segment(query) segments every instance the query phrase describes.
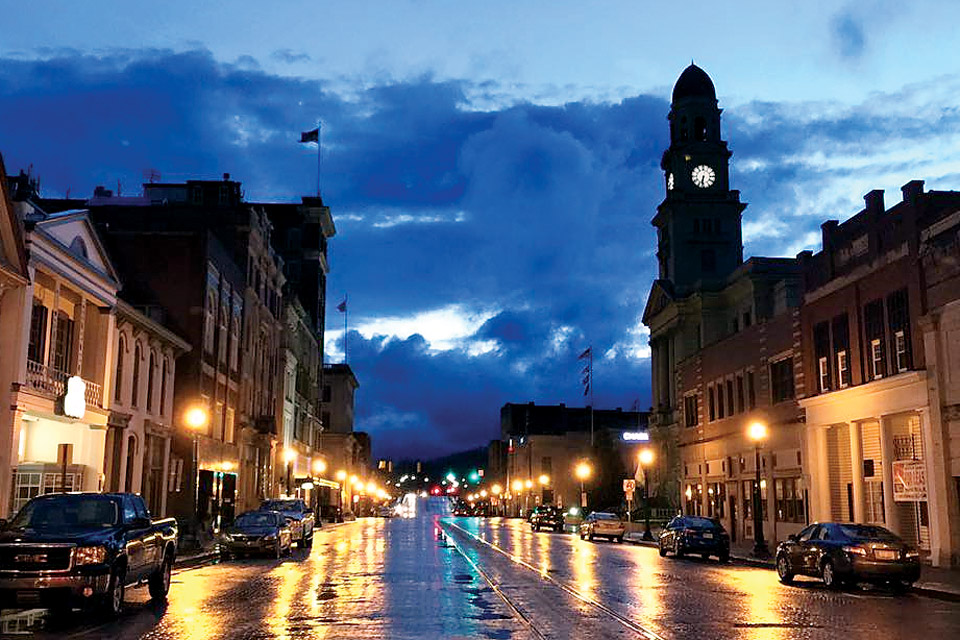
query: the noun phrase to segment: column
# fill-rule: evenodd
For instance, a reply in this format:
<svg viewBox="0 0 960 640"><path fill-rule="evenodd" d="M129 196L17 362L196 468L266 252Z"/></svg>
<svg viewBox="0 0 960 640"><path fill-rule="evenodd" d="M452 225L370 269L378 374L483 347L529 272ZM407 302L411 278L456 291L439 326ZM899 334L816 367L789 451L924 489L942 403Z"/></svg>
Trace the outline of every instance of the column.
<svg viewBox="0 0 960 640"><path fill-rule="evenodd" d="M167 501L170 467L171 437L165 437L163 446L164 450L163 459L162 487L160 493L160 517L166 517L167 509Z"/></svg>
<svg viewBox="0 0 960 640"><path fill-rule="evenodd" d="M853 420L848 426L850 440L853 496L853 512L850 516L853 522L865 522L865 512L863 468L862 441L862 430L861 423Z"/></svg>
<svg viewBox="0 0 960 640"><path fill-rule="evenodd" d="M924 451L924 469L926 477L931 557L931 562L934 567L950 566L950 549L951 545L948 514L948 474L946 469L941 424L932 424L930 408L926 407L919 410Z"/></svg>
<svg viewBox="0 0 960 640"><path fill-rule="evenodd" d="M661 387L659 381L659 346L658 341L651 340L649 344L651 348L651 382L652 402L654 411L658 410L660 405L660 391Z"/></svg>
<svg viewBox="0 0 960 640"><path fill-rule="evenodd" d="M881 469L883 492L884 518L886 528L896 534L901 535L901 526L894 498L894 488L892 464L895 459L895 454L893 442L892 429L889 416L880 416Z"/></svg>
<svg viewBox="0 0 960 640"><path fill-rule="evenodd" d="M816 457L810 462L813 473L813 482L811 488L811 506L810 513L811 521L828 521L832 519L832 511L828 457L827 434L826 427L816 425L811 434L814 439L814 446Z"/></svg>

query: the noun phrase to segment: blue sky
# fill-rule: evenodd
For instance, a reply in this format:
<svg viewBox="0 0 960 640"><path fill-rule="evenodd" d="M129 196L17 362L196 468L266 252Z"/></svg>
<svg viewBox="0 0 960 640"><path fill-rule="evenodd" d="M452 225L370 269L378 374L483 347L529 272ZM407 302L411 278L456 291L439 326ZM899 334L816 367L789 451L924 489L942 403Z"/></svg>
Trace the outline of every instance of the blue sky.
<svg viewBox="0 0 960 640"><path fill-rule="evenodd" d="M97 183L135 194L147 168L169 180L217 177L226 171L243 182L248 199L295 201L315 188L315 153L295 140L322 117L324 132L323 192L339 230L331 244L329 298L335 302L350 293L350 361L360 379L356 428L371 431L377 455L425 457L484 444L498 433L499 408L505 401L583 404L576 355L591 343L596 351L596 404L601 407L649 406L648 338L638 320L656 268L651 218L664 193L658 158L667 144L666 116L671 85L692 58L713 77L724 113L724 137L733 149L732 184L749 204L744 217L745 255L788 255L818 246L820 221L856 214L868 190L886 188L888 206L908 179L924 179L932 189L960 189L960 60L957 11L950 2L811 2L787 9L771 2L689 3L373 1L367 2L166 2L162 6L113 1L0 3L0 149L11 172L31 165L47 195L87 195ZM330 304L328 350L334 361L343 353L342 318Z"/></svg>

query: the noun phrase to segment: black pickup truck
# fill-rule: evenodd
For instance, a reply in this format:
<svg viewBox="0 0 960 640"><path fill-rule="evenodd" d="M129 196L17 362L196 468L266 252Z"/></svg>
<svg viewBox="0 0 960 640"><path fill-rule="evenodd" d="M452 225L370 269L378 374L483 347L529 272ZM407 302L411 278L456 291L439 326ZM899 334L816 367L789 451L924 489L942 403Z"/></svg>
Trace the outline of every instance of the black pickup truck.
<svg viewBox="0 0 960 640"><path fill-rule="evenodd" d="M114 616L122 611L126 587L148 584L152 599L164 600L169 589L171 570L177 552L177 526L174 518L152 521L142 499L138 495L121 493L66 493L39 496L28 502L10 522L0 521L0 607L45 607L62 611L74 607L97 607Z"/></svg>

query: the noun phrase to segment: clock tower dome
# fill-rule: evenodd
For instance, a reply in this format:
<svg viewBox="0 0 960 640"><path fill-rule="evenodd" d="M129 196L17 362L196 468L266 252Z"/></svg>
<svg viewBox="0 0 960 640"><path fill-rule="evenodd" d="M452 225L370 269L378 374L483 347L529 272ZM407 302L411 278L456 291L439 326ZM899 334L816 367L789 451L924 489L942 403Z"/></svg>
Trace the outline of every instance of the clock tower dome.
<svg viewBox="0 0 960 640"><path fill-rule="evenodd" d="M681 74L674 87L669 115L670 145L661 159L666 195L652 222L658 231L659 278L668 282L676 295L683 296L701 288L711 289L722 284L728 275L742 263L741 216L746 204L740 202L739 191L729 189L729 161L731 154L721 136L721 115L713 82L703 70L691 63Z"/></svg>

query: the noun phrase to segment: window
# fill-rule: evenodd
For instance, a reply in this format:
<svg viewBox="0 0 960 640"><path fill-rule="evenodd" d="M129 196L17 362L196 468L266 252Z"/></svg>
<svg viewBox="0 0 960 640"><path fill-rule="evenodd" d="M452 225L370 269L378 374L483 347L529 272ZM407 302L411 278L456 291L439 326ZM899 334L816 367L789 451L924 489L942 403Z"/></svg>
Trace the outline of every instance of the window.
<svg viewBox="0 0 960 640"><path fill-rule="evenodd" d="M131 389L131 407L137 407L138 405L140 370L141 350L139 343L135 347L134 354L133 371Z"/></svg>
<svg viewBox="0 0 960 640"><path fill-rule="evenodd" d="M697 426L699 420L698 417L698 409L697 394L692 394L684 397L684 414L685 426L690 427Z"/></svg>
<svg viewBox="0 0 960 640"><path fill-rule="evenodd" d="M34 362L40 363L44 363L44 358L48 312L47 308L38 302L34 301L32 311L30 332L29 336L28 359Z"/></svg>
<svg viewBox="0 0 960 640"><path fill-rule="evenodd" d="M148 412L153 411L153 391L155 379L155 368L156 370L155 354L151 351L149 358L148 369L148 375L146 399L146 408Z"/></svg>
<svg viewBox="0 0 960 640"><path fill-rule="evenodd" d="M230 340L229 366L231 371L237 371L239 364L239 345L241 338L241 329L242 303L237 292L235 292L232 308Z"/></svg>
<svg viewBox="0 0 960 640"><path fill-rule="evenodd" d="M544 456L541 460L541 474L550 475L552 474L552 458L548 456Z"/></svg>
<svg viewBox="0 0 960 640"><path fill-rule="evenodd" d="M734 398L734 384L732 379L728 379L726 382L728 415L732 415L736 413L735 409Z"/></svg>
<svg viewBox="0 0 960 640"><path fill-rule="evenodd" d="M694 127L695 137L697 141L706 141L707 137L707 131L705 119L701 116L696 116L694 123Z"/></svg>
<svg viewBox="0 0 960 640"><path fill-rule="evenodd" d="M708 389L708 398L709 420L712 421L716 420L715 393L714 387L710 386Z"/></svg>
<svg viewBox="0 0 960 640"><path fill-rule="evenodd" d="M894 334L894 345L895 359L894 361L898 372L903 372L908 370L908 358L906 338L904 330L897 330Z"/></svg>
<svg viewBox="0 0 960 640"><path fill-rule="evenodd" d="M801 487L800 478L776 478L775 483L775 500L776 518L778 522L803 523L805 519L803 504L803 495Z"/></svg>
<svg viewBox="0 0 960 640"><path fill-rule="evenodd" d="M163 359L160 384L160 397L159 414L164 416L166 408L166 403L167 381L169 373L169 361L166 357Z"/></svg>
<svg viewBox="0 0 960 640"><path fill-rule="evenodd" d="M887 299L887 307L890 329L894 342L894 356L892 364L898 373L909 370L911 366L911 356L909 331L910 329L908 299L906 289L902 289L889 295Z"/></svg>
<svg viewBox="0 0 960 640"><path fill-rule="evenodd" d="M737 411L743 413L746 409L745 405L744 386L744 378L742 374L738 374L736 378L737 398Z"/></svg>
<svg viewBox="0 0 960 640"><path fill-rule="evenodd" d="M53 346L54 348L52 365L55 370L66 373L70 373L72 366L72 358L74 327L74 321L65 313L61 311L57 313L56 336Z"/></svg>
<svg viewBox="0 0 960 640"><path fill-rule="evenodd" d="M752 323L751 310L746 310L748 311L743 312L743 327L746 328L750 327Z"/></svg>
<svg viewBox="0 0 960 640"><path fill-rule="evenodd" d="M866 503L866 521L870 523L881 524L885 524L883 498L883 487L882 482L876 481L868 481L864 483Z"/></svg>
<svg viewBox="0 0 960 640"><path fill-rule="evenodd" d="M725 487L724 483L709 483L707 491L707 516L713 518L720 518L724 517L724 508L726 499L725 492Z"/></svg>
<svg viewBox="0 0 960 640"><path fill-rule="evenodd" d="M747 387L748 405L749 409L754 409L756 406L756 397L755 388L754 371L747 371Z"/></svg>
<svg viewBox="0 0 960 640"><path fill-rule="evenodd" d="M124 363L126 348L126 342L124 336L121 335L119 339L115 379L114 398L115 402L121 402L122 386L124 370Z"/></svg>
<svg viewBox="0 0 960 640"><path fill-rule="evenodd" d="M331 402L332 393L330 385L324 385L322 392L322 402L327 403Z"/></svg>
<svg viewBox="0 0 960 640"><path fill-rule="evenodd" d="M813 339L815 356L817 364L817 388L820 393L830 391L832 387L831 382L830 343L830 326L829 322L821 322L815 325L813 333Z"/></svg>
<svg viewBox="0 0 960 640"><path fill-rule="evenodd" d="M871 362L871 369L873 379L878 379L883 377L884 363L882 343L878 337L877 339L872 339L870 344Z"/></svg>
<svg viewBox="0 0 960 640"><path fill-rule="evenodd" d="M717 413L718 419L723 419L725 416L724 391L722 381L716 385L717 393Z"/></svg>
<svg viewBox="0 0 960 640"><path fill-rule="evenodd" d="M886 372L884 341L886 340L883 318L883 305L882 300L876 300L867 304L864 308L864 327L867 341L870 346L869 355L870 361L870 376L874 379L882 378Z"/></svg>
<svg viewBox="0 0 960 640"><path fill-rule="evenodd" d="M225 441L228 443L233 443L235 436L235 409L231 407L227 407L226 413Z"/></svg>
<svg viewBox="0 0 960 640"><path fill-rule="evenodd" d="M837 352L836 357L837 375L839 383L839 388L846 388L849 384L850 374L847 350L842 350Z"/></svg>
<svg viewBox="0 0 960 640"><path fill-rule="evenodd" d="M795 398L794 397L793 358L789 357L775 362L770 365L771 387L772 394L771 399L774 404Z"/></svg>
<svg viewBox="0 0 960 640"><path fill-rule="evenodd" d="M743 516L744 520L752 520L753 516L753 509L754 499L753 492L755 484L755 481L751 480L746 480L742 482L742 494Z"/></svg>
<svg viewBox="0 0 960 640"><path fill-rule="evenodd" d="M837 388L845 388L851 384L851 375L849 363L849 326L847 314L843 314L834 318L832 322L832 332L834 355L834 363L836 366L836 384Z"/></svg>
<svg viewBox="0 0 960 640"><path fill-rule="evenodd" d="M220 297L218 317L218 337L217 346L218 362L222 365L226 366L228 362L227 358L228 354L227 344L228 340L228 325L231 320L230 288L225 283L220 293Z"/></svg>
<svg viewBox="0 0 960 640"><path fill-rule="evenodd" d="M204 323L204 334L203 338L204 346L204 351L209 354L214 354L214 349L216 326L215 318L217 303L216 291L208 289L206 303Z"/></svg>

